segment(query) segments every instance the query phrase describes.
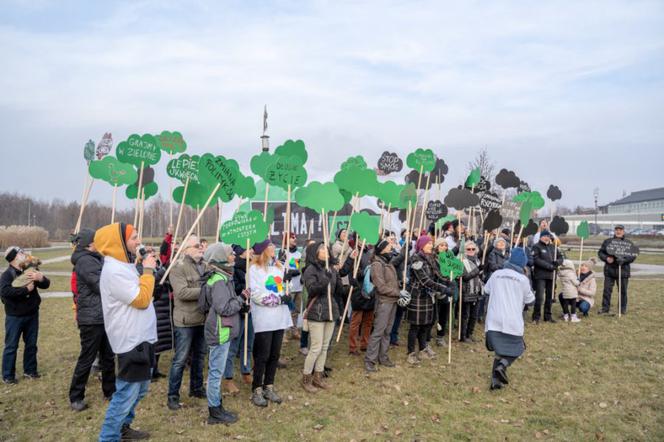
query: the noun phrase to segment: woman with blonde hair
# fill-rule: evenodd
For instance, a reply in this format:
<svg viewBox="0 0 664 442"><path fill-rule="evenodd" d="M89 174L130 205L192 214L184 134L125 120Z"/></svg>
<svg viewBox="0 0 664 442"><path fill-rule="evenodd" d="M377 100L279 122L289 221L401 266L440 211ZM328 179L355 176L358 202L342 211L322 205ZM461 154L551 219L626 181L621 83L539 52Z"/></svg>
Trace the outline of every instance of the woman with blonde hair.
<svg viewBox="0 0 664 442"><path fill-rule="evenodd" d="M261 407L266 407L269 401L280 404L282 400L274 389L274 382L284 334L284 330L289 329L293 324L289 309L287 304L290 300L284 278L284 267L275 257L275 247L268 239L253 246L254 255L247 278L251 296L251 303L252 319L255 333L253 350L254 362L254 367L252 387L253 392L251 400L254 405Z"/></svg>

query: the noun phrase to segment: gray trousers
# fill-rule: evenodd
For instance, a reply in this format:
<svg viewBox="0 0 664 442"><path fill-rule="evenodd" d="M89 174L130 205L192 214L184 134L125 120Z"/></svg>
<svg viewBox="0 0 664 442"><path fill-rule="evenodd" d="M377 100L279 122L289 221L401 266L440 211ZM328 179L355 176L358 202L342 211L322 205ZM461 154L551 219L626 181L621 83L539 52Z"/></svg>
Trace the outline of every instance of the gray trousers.
<svg viewBox="0 0 664 442"><path fill-rule="evenodd" d="M397 308L397 303L385 303L377 300L374 312L373 330L370 337L365 357L365 362L374 363L385 361L387 358L387 353L389 349L390 341L390 335L394 320Z"/></svg>

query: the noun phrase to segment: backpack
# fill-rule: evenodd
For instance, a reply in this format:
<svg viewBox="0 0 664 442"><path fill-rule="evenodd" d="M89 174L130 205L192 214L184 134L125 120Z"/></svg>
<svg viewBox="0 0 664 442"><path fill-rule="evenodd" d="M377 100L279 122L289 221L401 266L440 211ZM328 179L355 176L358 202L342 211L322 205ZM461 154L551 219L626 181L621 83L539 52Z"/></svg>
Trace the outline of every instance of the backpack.
<svg viewBox="0 0 664 442"><path fill-rule="evenodd" d="M371 266L368 266L365 271L362 287L361 293L364 298L369 299L374 298L374 290L375 288L371 280Z"/></svg>

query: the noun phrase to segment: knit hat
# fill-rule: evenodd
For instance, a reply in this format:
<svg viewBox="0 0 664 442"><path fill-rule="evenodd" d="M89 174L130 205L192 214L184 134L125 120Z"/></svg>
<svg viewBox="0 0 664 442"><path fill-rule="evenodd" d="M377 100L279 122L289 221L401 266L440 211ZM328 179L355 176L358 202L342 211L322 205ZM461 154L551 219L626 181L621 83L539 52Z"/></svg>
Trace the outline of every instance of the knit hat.
<svg viewBox="0 0 664 442"><path fill-rule="evenodd" d="M11 246L6 249L4 256L7 261L7 262L11 262L15 259L18 254L22 252L21 248L17 246Z"/></svg>
<svg viewBox="0 0 664 442"><path fill-rule="evenodd" d="M226 244L222 243L215 243L207 248L204 254L204 260L210 262L214 262L222 264L228 263L230 257L233 253L232 247Z"/></svg>
<svg viewBox="0 0 664 442"><path fill-rule="evenodd" d="M596 266L596 261L594 258L590 258L590 259L585 261L581 263L581 265L585 265L591 271L593 271L595 264Z"/></svg>
<svg viewBox="0 0 664 442"><path fill-rule="evenodd" d="M437 238L434 244L434 249L436 249L437 250L439 246L443 244L447 244L447 242L445 239L445 238L440 237L438 238Z"/></svg>
<svg viewBox="0 0 664 442"><path fill-rule="evenodd" d="M239 245L235 244L233 244L232 247L232 249L235 255L238 256L242 255L246 250L247 249L245 249Z"/></svg>
<svg viewBox="0 0 664 442"><path fill-rule="evenodd" d="M74 241L77 246L81 248L86 248L93 242L96 231L92 229L88 228L84 228L75 236Z"/></svg>
<svg viewBox="0 0 664 442"><path fill-rule="evenodd" d="M507 246L507 240L505 238L501 237L497 237L493 242L494 249L496 247L499 242L504 242Z"/></svg>
<svg viewBox="0 0 664 442"><path fill-rule="evenodd" d="M378 242L375 247L375 253L378 255L382 254L383 250L389 245L389 241L385 240L382 240Z"/></svg>
<svg viewBox="0 0 664 442"><path fill-rule="evenodd" d="M345 228L341 228L337 230L336 234L336 238L339 239L340 239L341 234L346 231L348 230Z"/></svg>
<svg viewBox="0 0 664 442"><path fill-rule="evenodd" d="M421 235L418 239L416 243L416 252L420 252L424 247L427 244L433 241L430 236L426 235Z"/></svg>
<svg viewBox="0 0 664 442"><path fill-rule="evenodd" d="M546 236L551 237L552 237L552 233L551 232L547 230L543 230L540 234L540 238L542 238Z"/></svg>
<svg viewBox="0 0 664 442"><path fill-rule="evenodd" d="M263 253L272 243L271 243L270 239L267 239L262 242L254 244L253 247L254 253L258 254L259 255Z"/></svg>
<svg viewBox="0 0 664 442"><path fill-rule="evenodd" d="M527 260L525 252L522 248L516 248L512 250L509 260L510 263L520 268L524 268L527 264Z"/></svg>

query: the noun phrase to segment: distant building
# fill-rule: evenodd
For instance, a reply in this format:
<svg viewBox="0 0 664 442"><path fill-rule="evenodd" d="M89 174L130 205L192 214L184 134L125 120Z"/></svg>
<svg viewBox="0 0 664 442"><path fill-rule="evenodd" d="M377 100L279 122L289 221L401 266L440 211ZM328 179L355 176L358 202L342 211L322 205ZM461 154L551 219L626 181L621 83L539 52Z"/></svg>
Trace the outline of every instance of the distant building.
<svg viewBox="0 0 664 442"><path fill-rule="evenodd" d="M664 213L664 187L659 188L634 192L623 198L613 202L608 205L608 214L624 214L633 213L637 214Z"/></svg>

